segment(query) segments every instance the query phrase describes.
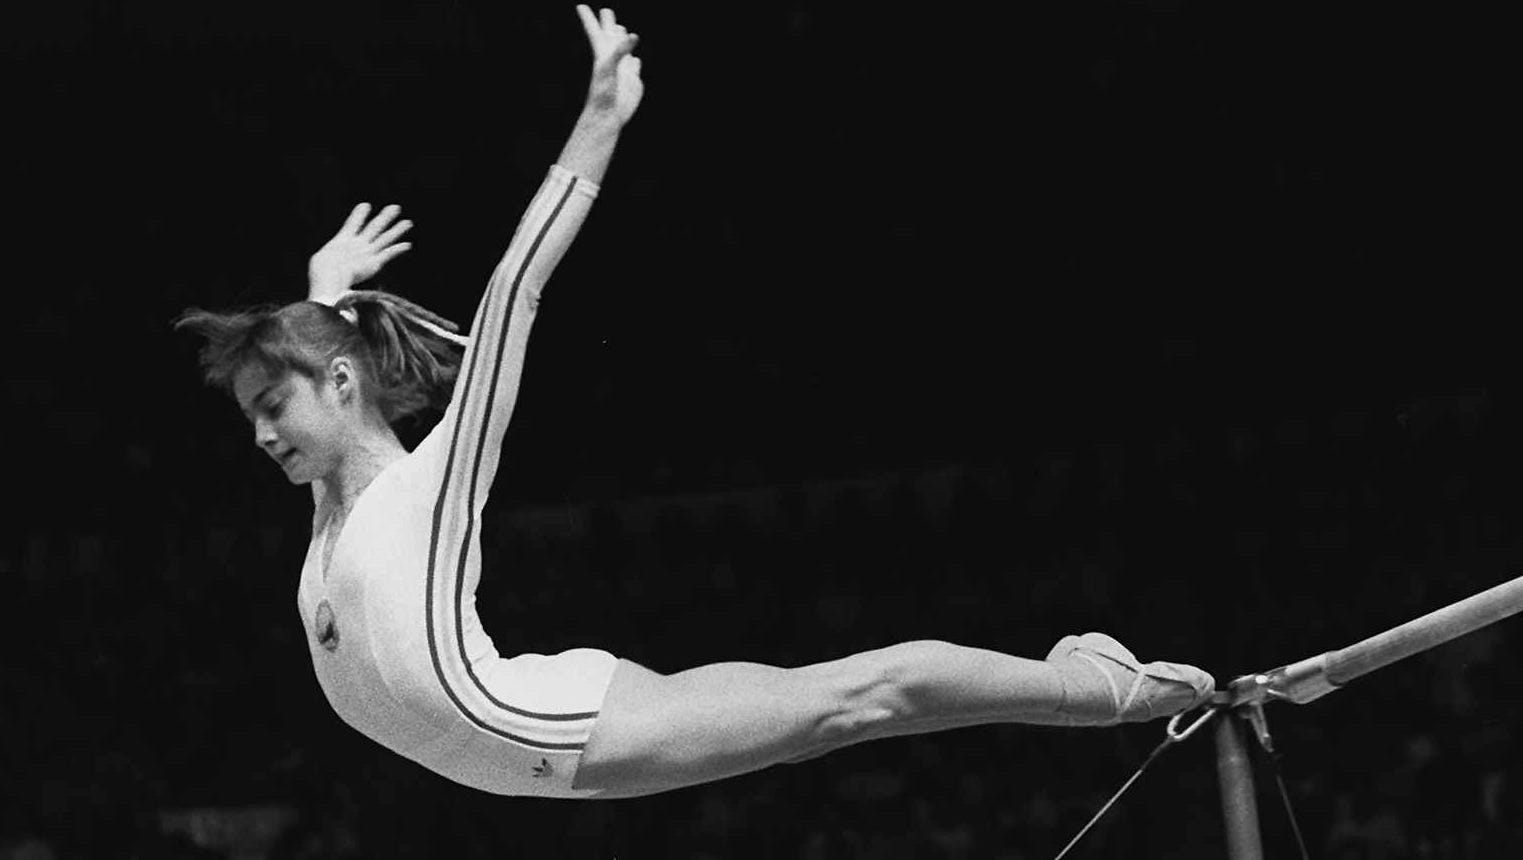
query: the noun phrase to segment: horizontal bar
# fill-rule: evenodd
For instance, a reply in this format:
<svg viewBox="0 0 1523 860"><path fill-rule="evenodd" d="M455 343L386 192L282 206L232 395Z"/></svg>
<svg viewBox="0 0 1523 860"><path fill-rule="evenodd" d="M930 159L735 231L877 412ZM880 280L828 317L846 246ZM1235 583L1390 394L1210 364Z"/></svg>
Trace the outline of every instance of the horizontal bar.
<svg viewBox="0 0 1523 860"><path fill-rule="evenodd" d="M1315 700L1353 679L1491 624L1523 610L1523 577L1518 577L1344 648L1324 653L1262 673L1239 677L1212 699L1214 704L1234 707L1259 704L1272 700L1289 701L1302 704Z"/></svg>
<svg viewBox="0 0 1523 860"><path fill-rule="evenodd" d="M1355 678L1493 623L1523 610L1523 576L1516 578L1349 646L1326 654L1326 677L1333 685L1342 685Z"/></svg>

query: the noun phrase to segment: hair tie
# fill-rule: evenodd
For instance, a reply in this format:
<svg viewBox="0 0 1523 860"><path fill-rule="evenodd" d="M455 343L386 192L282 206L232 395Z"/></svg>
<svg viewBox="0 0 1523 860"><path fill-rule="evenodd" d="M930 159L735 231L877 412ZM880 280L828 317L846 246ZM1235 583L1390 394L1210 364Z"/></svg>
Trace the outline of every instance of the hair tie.
<svg viewBox="0 0 1523 860"><path fill-rule="evenodd" d="M469 345L470 339L450 330L440 323L453 324L397 296L381 291L364 291L346 290L333 298L332 305L342 317L358 327L358 315L353 306L360 301L374 301L391 305L393 309L416 325L427 330L440 337L463 347Z"/></svg>
<svg viewBox="0 0 1523 860"><path fill-rule="evenodd" d="M422 327L429 330L438 336L464 347L470 345L470 338L447 330L425 319L409 315L409 318Z"/></svg>
<svg viewBox="0 0 1523 860"><path fill-rule="evenodd" d="M351 324L358 326L358 314L353 308L353 303L360 297L357 292L347 289L338 293L312 299L312 301L335 308L339 315Z"/></svg>

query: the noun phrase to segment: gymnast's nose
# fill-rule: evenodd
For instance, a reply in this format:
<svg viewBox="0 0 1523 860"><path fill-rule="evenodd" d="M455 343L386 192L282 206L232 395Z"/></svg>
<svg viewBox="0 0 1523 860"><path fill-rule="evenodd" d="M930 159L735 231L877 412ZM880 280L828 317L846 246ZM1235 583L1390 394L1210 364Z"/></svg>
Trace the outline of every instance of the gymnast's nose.
<svg viewBox="0 0 1523 860"><path fill-rule="evenodd" d="M254 443L269 454L278 440L271 422L261 416L254 420Z"/></svg>

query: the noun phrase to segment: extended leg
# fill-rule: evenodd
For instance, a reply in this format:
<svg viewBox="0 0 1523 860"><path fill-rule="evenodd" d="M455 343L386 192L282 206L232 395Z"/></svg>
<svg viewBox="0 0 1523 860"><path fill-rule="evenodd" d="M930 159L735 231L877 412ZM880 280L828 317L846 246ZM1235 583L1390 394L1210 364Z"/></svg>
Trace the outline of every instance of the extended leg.
<svg viewBox="0 0 1523 860"><path fill-rule="evenodd" d="M750 663L716 664L665 676L625 661L618 668L576 775L577 788L603 789L607 797L635 796L726 778L781 763L809 758L865 740L989 723L1107 721L1114 715L1114 686L1133 680L1114 668L1069 660L1055 649L1049 660L1039 661L936 641L916 641L793 670ZM1214 686L1208 674L1195 672L1185 682L1143 685L1143 702L1152 717L1176 712L1199 702ZM1107 667L1123 677L1107 678Z"/></svg>

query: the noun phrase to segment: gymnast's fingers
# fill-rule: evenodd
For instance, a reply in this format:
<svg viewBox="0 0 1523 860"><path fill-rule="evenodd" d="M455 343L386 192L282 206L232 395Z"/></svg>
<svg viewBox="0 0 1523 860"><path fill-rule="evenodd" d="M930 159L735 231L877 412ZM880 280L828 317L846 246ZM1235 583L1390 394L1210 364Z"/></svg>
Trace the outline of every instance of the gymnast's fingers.
<svg viewBox="0 0 1523 860"><path fill-rule="evenodd" d="M370 204L362 202L354 207L341 228L340 233L355 234L359 231L370 211Z"/></svg>
<svg viewBox="0 0 1523 860"><path fill-rule="evenodd" d="M390 225L400 212L400 207L395 204L390 204L381 210L379 214L367 224L361 234L366 238L372 240Z"/></svg>
<svg viewBox="0 0 1523 860"><path fill-rule="evenodd" d="M383 247L391 244L413 227L413 223L410 220L405 219L398 222L387 230L379 235L374 239L374 243Z"/></svg>

